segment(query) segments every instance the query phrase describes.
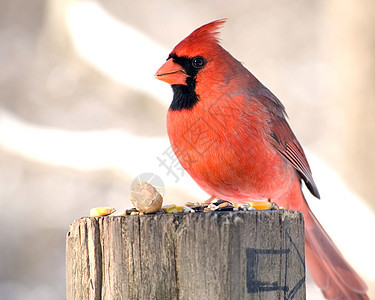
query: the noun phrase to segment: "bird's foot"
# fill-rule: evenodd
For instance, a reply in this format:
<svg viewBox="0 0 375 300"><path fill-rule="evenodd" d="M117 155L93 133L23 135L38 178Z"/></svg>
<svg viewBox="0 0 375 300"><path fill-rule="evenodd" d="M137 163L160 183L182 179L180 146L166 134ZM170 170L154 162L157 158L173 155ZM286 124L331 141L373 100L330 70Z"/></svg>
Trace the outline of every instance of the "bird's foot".
<svg viewBox="0 0 375 300"><path fill-rule="evenodd" d="M203 202L204 203L210 204L210 203L216 199L216 196L212 195L212 196Z"/></svg>

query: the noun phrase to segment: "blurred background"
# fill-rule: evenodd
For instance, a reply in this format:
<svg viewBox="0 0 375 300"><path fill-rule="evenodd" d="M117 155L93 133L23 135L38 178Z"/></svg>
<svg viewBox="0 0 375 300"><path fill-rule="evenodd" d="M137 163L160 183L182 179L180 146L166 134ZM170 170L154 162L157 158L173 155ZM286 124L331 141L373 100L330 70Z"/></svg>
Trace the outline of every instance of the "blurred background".
<svg viewBox="0 0 375 300"><path fill-rule="evenodd" d="M169 155L170 149L165 127L165 117L172 94L169 86L152 77L177 43L197 27L218 18L229 17L221 33L222 44L273 92L285 105L294 131L305 149L322 197L320 201L307 196L314 211L343 253L368 283L371 297L375 297L375 272L373 231L375 227L373 186L375 179L375 98L375 32L375 2L370 0L266 1L150 1L0 0L0 210L0 294L2 299L63 299L65 295L65 236L72 220L88 215L90 207L111 206L120 211L131 206L128 197L130 185L139 174L151 172L161 177L165 185L165 203L179 203L203 199L207 197ZM308 280L308 299L322 299L319 290Z"/></svg>

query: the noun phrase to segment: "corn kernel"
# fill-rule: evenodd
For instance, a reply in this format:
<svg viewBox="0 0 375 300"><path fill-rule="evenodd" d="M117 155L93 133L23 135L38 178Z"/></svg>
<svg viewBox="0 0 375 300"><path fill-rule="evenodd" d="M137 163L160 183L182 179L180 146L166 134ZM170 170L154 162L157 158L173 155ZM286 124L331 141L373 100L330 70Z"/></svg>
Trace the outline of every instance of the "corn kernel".
<svg viewBox="0 0 375 300"><path fill-rule="evenodd" d="M162 207L162 210L166 213L170 213L177 212L177 206L174 204L170 204L172 205L167 205Z"/></svg>
<svg viewBox="0 0 375 300"><path fill-rule="evenodd" d="M252 201L254 202L249 202L249 205L257 210L268 210L272 208L272 203L267 201Z"/></svg>
<svg viewBox="0 0 375 300"><path fill-rule="evenodd" d="M90 217L105 216L109 215L116 211L114 208L110 207L98 207L90 209Z"/></svg>

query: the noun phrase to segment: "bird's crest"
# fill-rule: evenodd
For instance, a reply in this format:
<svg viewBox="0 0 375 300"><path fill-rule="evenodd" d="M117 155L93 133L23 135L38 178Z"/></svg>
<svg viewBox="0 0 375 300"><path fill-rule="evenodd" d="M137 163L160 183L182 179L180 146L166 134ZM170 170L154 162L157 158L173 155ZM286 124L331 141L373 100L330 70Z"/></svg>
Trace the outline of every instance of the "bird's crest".
<svg viewBox="0 0 375 300"><path fill-rule="evenodd" d="M171 53L175 53L180 56L191 56L193 52L197 52L206 50L206 51L213 47L218 45L219 41L218 36L220 27L226 22L226 19L219 19L204 25L200 27L195 30L188 36L183 40L173 49Z"/></svg>

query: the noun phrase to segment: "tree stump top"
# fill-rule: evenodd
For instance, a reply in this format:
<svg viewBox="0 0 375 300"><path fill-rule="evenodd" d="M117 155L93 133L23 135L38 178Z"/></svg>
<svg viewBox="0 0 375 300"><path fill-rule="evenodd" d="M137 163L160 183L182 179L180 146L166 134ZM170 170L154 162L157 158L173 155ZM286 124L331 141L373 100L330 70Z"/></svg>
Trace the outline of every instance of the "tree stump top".
<svg viewBox="0 0 375 300"><path fill-rule="evenodd" d="M162 214L84 218L74 221L67 236L67 299L294 299L305 299L304 235L303 218L301 212L281 210L275 211L250 211Z"/></svg>

